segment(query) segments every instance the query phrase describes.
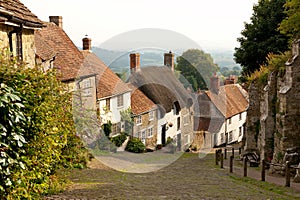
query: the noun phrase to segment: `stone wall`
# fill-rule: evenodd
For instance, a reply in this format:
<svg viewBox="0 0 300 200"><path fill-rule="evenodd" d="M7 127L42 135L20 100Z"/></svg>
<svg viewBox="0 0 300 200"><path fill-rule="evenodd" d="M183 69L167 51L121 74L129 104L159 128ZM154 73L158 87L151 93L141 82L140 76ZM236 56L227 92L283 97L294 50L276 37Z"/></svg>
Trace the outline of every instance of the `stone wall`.
<svg viewBox="0 0 300 200"><path fill-rule="evenodd" d="M257 143L259 131L260 123L260 112L259 107L260 109L260 103L259 99L261 95L261 89L258 84L256 84L252 83L249 87L248 93L249 95L249 106L247 112L247 116L245 134L246 138L244 150L247 151L257 151Z"/></svg>
<svg viewBox="0 0 300 200"><path fill-rule="evenodd" d="M275 72L270 73L268 79L268 84L264 87L259 86L257 83L252 83L249 88L249 107L247 113L245 151L259 151L261 158L263 158L274 163L282 163L286 152L288 148L296 147L300 147L300 69L299 46L300 40L294 43L292 56L293 57L286 62L286 72L283 78L279 77Z"/></svg>
<svg viewBox="0 0 300 200"><path fill-rule="evenodd" d="M27 66L34 67L35 65L35 49L34 34L34 30L24 29L23 28L22 37L22 41L23 57L23 61L29 65ZM11 26L4 25L0 25L0 45L1 49L4 48L8 48L9 50L9 38L8 36L9 32L13 30L13 27ZM13 40L13 54L16 55L16 51L15 53L16 47L15 35L14 33L12 38Z"/></svg>

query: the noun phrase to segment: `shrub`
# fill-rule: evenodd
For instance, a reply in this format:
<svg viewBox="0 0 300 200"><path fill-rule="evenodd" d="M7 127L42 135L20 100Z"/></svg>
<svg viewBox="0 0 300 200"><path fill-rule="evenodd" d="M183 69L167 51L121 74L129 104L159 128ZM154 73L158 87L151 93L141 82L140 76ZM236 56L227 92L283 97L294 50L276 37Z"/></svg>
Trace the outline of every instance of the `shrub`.
<svg viewBox="0 0 300 200"><path fill-rule="evenodd" d="M122 133L116 136L111 138L112 143L113 143L118 147L119 147L124 143L127 138L127 135L124 133Z"/></svg>
<svg viewBox="0 0 300 200"><path fill-rule="evenodd" d="M20 149L19 157L14 157L19 163L23 162L25 170L19 167L14 167L9 175L12 182L8 188L3 181L0 182L1 187L6 189L0 192L0 196L6 199L26 199L39 198L36 196L46 194L54 190L61 180L54 176L56 169L67 166L71 167L80 163L84 165L86 161L86 151L83 147L80 139L76 137L72 112L72 94L67 92L66 86L57 80L56 72L53 69L45 73L37 67L31 68L11 58L10 55L2 51L0 54L0 82L13 89L18 95L22 104L22 113L27 120L23 123L13 124L19 131L17 132L23 135L25 141L21 138L13 144L19 147L21 142L27 141ZM7 103L1 111L7 109L11 109ZM5 138L1 137L0 144L5 143ZM18 103L19 99L16 99L10 103ZM4 122L5 128L8 122ZM16 107L16 104L9 104ZM13 120L21 119L17 117ZM13 143L15 141L8 139ZM3 148L0 153L3 154ZM16 110L17 114L20 111Z"/></svg>
<svg viewBox="0 0 300 200"><path fill-rule="evenodd" d="M133 138L129 140L125 149L127 151L137 153L142 153L146 151L146 147L145 146L141 141L141 140L137 138Z"/></svg>

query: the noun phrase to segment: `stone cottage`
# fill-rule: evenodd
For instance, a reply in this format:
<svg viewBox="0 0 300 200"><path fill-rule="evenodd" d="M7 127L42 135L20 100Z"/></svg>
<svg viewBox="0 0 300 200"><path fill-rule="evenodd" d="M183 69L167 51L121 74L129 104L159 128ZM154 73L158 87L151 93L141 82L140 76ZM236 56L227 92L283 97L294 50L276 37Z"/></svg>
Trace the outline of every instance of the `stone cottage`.
<svg viewBox="0 0 300 200"><path fill-rule="evenodd" d="M23 61L32 67L35 65L35 48L34 31L43 27L42 21L35 15L22 3L18 0L0 0L0 47L9 49L13 56L17 57L18 60Z"/></svg>
<svg viewBox="0 0 300 200"><path fill-rule="evenodd" d="M169 137L176 145L178 150L184 150L188 148L193 138L193 120L192 116L193 110L193 101L191 96L187 89L186 90L174 74L174 53L164 53L164 66L152 66L140 67L139 62L139 53L134 53L130 55L130 62L131 74L128 81L141 91L158 106L157 119L158 119L157 132L157 145L165 145Z"/></svg>

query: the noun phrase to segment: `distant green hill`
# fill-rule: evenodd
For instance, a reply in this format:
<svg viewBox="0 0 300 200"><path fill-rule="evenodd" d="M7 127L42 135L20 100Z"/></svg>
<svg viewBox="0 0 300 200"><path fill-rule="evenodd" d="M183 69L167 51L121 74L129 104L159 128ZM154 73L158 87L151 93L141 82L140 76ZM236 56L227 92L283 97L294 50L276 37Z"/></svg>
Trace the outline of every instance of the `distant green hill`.
<svg viewBox="0 0 300 200"><path fill-rule="evenodd" d="M123 51L109 50L98 47L92 47L92 51L108 66L116 73L122 73L129 70L129 56L130 52ZM234 62L233 57L233 52L229 50L227 51L222 51L212 50L206 53L210 53L213 58L215 63L221 68L225 67L230 70L236 67L240 68L240 66ZM159 65L157 66L163 65L163 56L164 52L160 50L152 49L143 49L138 52L141 54L141 66ZM184 50L176 50L176 52L182 53Z"/></svg>

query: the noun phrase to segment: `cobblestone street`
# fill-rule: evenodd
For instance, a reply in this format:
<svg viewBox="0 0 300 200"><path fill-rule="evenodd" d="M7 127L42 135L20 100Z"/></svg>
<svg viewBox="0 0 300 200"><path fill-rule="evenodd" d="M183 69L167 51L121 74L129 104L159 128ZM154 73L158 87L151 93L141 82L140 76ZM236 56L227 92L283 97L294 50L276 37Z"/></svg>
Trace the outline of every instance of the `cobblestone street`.
<svg viewBox="0 0 300 200"><path fill-rule="evenodd" d="M229 174L227 169L221 169L214 165L214 155L210 154L200 159L198 154L194 154L186 153L175 162L168 166L157 171L146 173L124 173L113 170L105 166L97 160L93 160L90 164L88 169L70 171L69 177L74 182L63 192L59 194L46 197L47 200L56 199L214 199L247 199L251 200L270 199L299 199L300 192L292 189L261 182L256 180L247 178L245 179L237 175Z"/></svg>

